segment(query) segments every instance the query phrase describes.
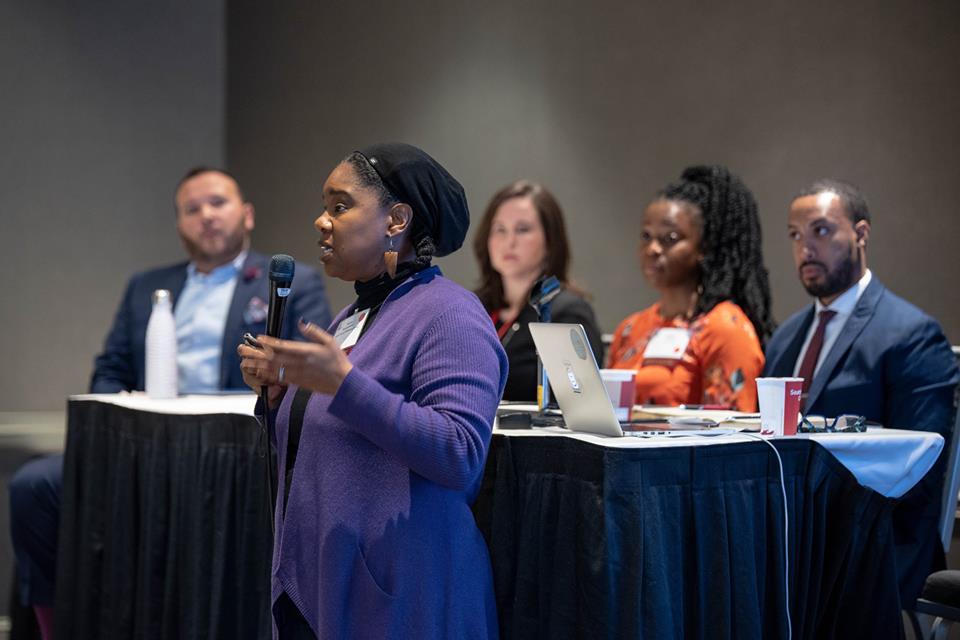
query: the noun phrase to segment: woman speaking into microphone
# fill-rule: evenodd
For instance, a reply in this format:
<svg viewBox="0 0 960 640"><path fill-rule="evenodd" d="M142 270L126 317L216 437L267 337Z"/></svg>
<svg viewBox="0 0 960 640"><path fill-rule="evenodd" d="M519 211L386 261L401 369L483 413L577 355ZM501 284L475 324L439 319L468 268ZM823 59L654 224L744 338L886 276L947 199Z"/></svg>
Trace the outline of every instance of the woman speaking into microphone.
<svg viewBox="0 0 960 640"><path fill-rule="evenodd" d="M506 357L487 314L475 296L442 276L431 260L459 249L466 234L470 218L462 186L439 164L421 149L405 144L377 144L348 155L329 175L323 187L324 211L313 223L320 235L320 259L327 275L354 282L358 300L339 313L327 332L313 324L299 324L307 343L259 337L262 349L238 346L245 380L255 391L268 384L271 408L277 410L276 431L280 485L275 515L276 532L272 573L272 609L279 638L493 638L498 634L488 553L469 507L479 488L491 436L491 427L507 373Z"/></svg>

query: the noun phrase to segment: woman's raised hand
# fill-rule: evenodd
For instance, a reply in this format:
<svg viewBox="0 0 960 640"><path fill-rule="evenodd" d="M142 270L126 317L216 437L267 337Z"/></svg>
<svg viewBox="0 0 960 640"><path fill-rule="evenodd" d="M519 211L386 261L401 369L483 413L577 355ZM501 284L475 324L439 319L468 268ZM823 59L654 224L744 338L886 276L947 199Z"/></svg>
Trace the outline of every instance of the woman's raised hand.
<svg viewBox="0 0 960 640"><path fill-rule="evenodd" d="M284 340L260 335L257 339L263 347L260 359L250 359L250 375L258 380L263 379L279 384L294 384L304 389L329 395L334 395L353 366L332 336L315 325L301 320L297 326L308 342ZM244 378L247 379L247 370L244 368Z"/></svg>

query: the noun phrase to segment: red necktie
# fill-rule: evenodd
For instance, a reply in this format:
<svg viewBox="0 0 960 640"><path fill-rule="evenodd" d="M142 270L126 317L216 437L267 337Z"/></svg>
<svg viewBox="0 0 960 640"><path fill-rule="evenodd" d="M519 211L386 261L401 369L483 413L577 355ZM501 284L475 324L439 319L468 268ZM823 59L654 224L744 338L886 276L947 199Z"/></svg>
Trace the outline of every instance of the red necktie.
<svg viewBox="0 0 960 640"><path fill-rule="evenodd" d="M809 344L801 364L798 375L803 378L802 393L806 395L811 383L818 358L822 349L825 330L827 324L837 312L832 310L822 310L818 316L818 324Z"/></svg>

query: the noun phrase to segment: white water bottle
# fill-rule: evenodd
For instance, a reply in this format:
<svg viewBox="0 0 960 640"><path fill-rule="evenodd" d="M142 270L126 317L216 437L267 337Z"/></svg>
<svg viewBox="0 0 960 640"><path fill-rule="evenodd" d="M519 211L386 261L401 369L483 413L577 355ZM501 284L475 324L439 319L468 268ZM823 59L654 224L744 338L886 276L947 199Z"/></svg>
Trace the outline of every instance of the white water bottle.
<svg viewBox="0 0 960 640"><path fill-rule="evenodd" d="M145 384L147 396L156 399L177 398L178 384L177 351L176 329L170 291L158 288L153 294L153 309L147 325L145 357L146 361Z"/></svg>

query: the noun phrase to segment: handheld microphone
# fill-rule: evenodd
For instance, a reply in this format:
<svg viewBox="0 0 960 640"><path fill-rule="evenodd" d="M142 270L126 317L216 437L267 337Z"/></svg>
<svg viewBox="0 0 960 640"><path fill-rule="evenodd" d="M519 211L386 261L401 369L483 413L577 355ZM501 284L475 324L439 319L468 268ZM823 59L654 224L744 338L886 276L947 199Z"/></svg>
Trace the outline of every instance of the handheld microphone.
<svg viewBox="0 0 960 640"><path fill-rule="evenodd" d="M280 337L282 329L285 306L291 290L291 286L294 275L295 263L291 256L284 254L277 254L271 257L268 273L270 284L269 306L266 327L266 335L276 338ZM268 388L265 384L261 389L261 399L264 410L263 417L263 440L267 462L266 468L269 506L269 513L274 513L277 491L275 473L273 467L273 453L269 451L270 447L268 434L272 433L271 422L271 413L268 402ZM274 528L274 522L271 516L270 523L272 533Z"/></svg>
<svg viewBox="0 0 960 640"><path fill-rule="evenodd" d="M280 337L282 329L285 306L291 290L291 286L294 275L295 265L294 259L290 256L285 254L277 254L271 257L269 269L270 292L266 331L266 335L273 337Z"/></svg>

